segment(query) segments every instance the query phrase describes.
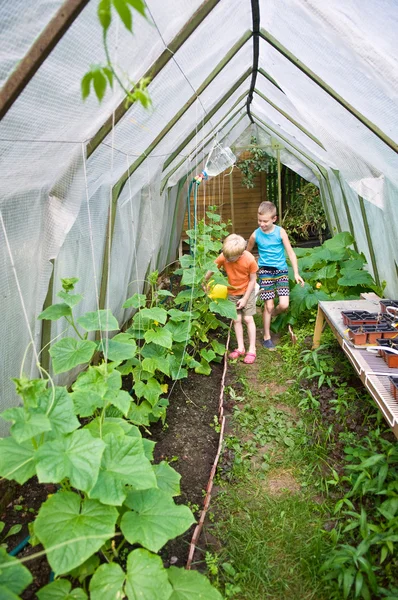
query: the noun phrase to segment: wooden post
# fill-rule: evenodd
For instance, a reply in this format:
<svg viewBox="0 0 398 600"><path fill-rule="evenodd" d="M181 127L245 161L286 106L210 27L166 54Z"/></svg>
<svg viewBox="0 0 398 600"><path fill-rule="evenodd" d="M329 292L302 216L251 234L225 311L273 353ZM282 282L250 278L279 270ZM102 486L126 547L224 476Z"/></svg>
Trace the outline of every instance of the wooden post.
<svg viewBox="0 0 398 600"><path fill-rule="evenodd" d="M315 349L319 347L324 323L324 314L321 308L318 303L318 308L315 326L313 340L313 344L312 348Z"/></svg>

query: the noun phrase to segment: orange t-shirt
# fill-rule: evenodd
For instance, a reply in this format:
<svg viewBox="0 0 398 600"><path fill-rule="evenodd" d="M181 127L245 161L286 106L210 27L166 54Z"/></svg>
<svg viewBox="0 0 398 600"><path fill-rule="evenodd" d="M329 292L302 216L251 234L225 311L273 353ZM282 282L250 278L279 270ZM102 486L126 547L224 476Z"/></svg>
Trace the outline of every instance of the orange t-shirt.
<svg viewBox="0 0 398 600"><path fill-rule="evenodd" d="M234 287L228 287L228 293L231 295L244 295L247 289L249 282L251 273L257 273L258 267L255 258L251 253L245 250L241 256L235 262L228 262L222 252L215 261L218 267L223 267L227 275L229 285Z"/></svg>

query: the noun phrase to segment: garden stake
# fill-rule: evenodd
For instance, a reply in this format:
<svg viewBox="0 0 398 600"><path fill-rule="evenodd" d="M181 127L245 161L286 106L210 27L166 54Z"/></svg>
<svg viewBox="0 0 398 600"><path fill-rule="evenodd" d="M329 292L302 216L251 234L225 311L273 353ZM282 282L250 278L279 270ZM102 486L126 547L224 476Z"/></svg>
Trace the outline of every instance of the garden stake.
<svg viewBox="0 0 398 600"><path fill-rule="evenodd" d="M224 436L225 422L225 418L223 414L223 402L225 386L225 379L227 370L228 358L227 359L228 353L232 321L231 321L226 343L226 351L224 355L224 366L221 384L219 408L219 421L221 421L221 425L219 441L217 452L210 474L206 490L206 494L204 504L201 513L199 521L194 531L190 545L189 553L186 566L186 569L190 570L196 546L200 536L205 518L210 504L212 490L214 478L221 453Z"/></svg>

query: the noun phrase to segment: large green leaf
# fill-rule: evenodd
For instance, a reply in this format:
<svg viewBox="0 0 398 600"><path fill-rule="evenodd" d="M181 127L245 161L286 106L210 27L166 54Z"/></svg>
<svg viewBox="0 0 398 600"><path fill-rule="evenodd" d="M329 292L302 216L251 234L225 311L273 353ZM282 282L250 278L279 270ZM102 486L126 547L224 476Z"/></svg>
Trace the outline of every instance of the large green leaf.
<svg viewBox="0 0 398 600"><path fill-rule="evenodd" d="M314 272L312 277L310 278L314 280L319 280L330 279L336 277L337 273L337 267L335 263L334 263L323 266L319 271Z"/></svg>
<svg viewBox="0 0 398 600"><path fill-rule="evenodd" d="M2 418L13 423L10 430L15 440L19 443L23 442L40 434L51 430L51 424L49 419L43 412L32 412L32 409L28 411L21 407L14 407L7 410L0 414Z"/></svg>
<svg viewBox="0 0 398 600"><path fill-rule="evenodd" d="M63 291L59 291L61 292L58 292L57 296L64 300L64 303L71 307L71 308L78 304L83 298L83 296L79 294L71 294L67 292Z"/></svg>
<svg viewBox="0 0 398 600"><path fill-rule="evenodd" d="M113 393L120 391L122 380L121 375L114 367L114 363L104 363L97 367L90 367L84 372L79 375L72 387L74 391L81 390L94 392L103 398L110 392Z"/></svg>
<svg viewBox="0 0 398 600"><path fill-rule="evenodd" d="M133 423L137 425L142 425L149 426L149 416L152 411L152 407L147 401L143 401L138 405L134 402L131 403L130 409L128 415L128 419Z"/></svg>
<svg viewBox="0 0 398 600"><path fill-rule="evenodd" d="M102 564L96 571L91 579L89 587L91 600L120 600L124 597L123 588L125 577L125 573L117 563Z"/></svg>
<svg viewBox="0 0 398 600"><path fill-rule="evenodd" d="M170 332L174 341L177 342L185 342L190 339L190 335L191 323L188 321L183 321L173 322L172 320L167 323L166 327Z"/></svg>
<svg viewBox="0 0 398 600"><path fill-rule="evenodd" d="M175 567L170 567L168 570L168 577L174 591L168 600L223 600L221 594L213 587L205 576L194 570L187 570Z"/></svg>
<svg viewBox="0 0 398 600"><path fill-rule="evenodd" d="M167 349L163 347L156 344L150 343L146 343L142 348L141 352L141 356L144 358L159 358L163 360L167 353Z"/></svg>
<svg viewBox="0 0 398 600"><path fill-rule="evenodd" d="M128 392L123 390L120 390L114 393L108 393L105 398L114 406L122 412L124 416L127 416L132 402L132 398Z"/></svg>
<svg viewBox="0 0 398 600"><path fill-rule="evenodd" d="M219 299L216 301L212 301L209 306L210 311L214 312L223 316L230 319L237 319L237 315L236 306L234 303L227 299Z"/></svg>
<svg viewBox="0 0 398 600"><path fill-rule="evenodd" d="M99 394L88 389L87 390L83 389L83 390L78 389L70 394L73 401L76 413L81 417L85 417L92 416L97 408L103 407L104 403L103 398Z"/></svg>
<svg viewBox="0 0 398 600"><path fill-rule="evenodd" d="M147 460L153 461L154 457L154 447L156 446L156 442L152 442L154 441L144 438L142 440L145 456L149 459Z"/></svg>
<svg viewBox="0 0 398 600"><path fill-rule="evenodd" d="M81 564L100 548L107 540L113 537L115 530L115 525L118 513L114 507L106 506L95 500L81 498L78 494L71 492L59 492L52 496L41 506L34 525L34 533L46 550L49 562L56 576L67 572Z"/></svg>
<svg viewBox="0 0 398 600"><path fill-rule="evenodd" d="M151 319L152 321L156 321L159 323L165 324L167 320L167 311L164 309L160 307L155 307L151 308L146 308L141 310L141 316L145 319Z"/></svg>
<svg viewBox="0 0 398 600"><path fill-rule="evenodd" d="M194 289L189 289L181 291L177 296L174 301L174 304L178 306L180 304L188 303L192 300L205 296L205 292L199 288L192 288Z"/></svg>
<svg viewBox="0 0 398 600"><path fill-rule="evenodd" d="M298 284L292 288L290 296L292 314L295 318L302 312L317 305L319 301L330 300L330 297L325 293L320 290L315 290L306 282L303 287Z"/></svg>
<svg viewBox="0 0 398 600"><path fill-rule="evenodd" d="M119 329L119 325L115 317L114 317L109 309L104 310L97 310L99 311L88 312L84 315L78 318L77 322L81 327L87 331L110 331Z"/></svg>
<svg viewBox="0 0 398 600"><path fill-rule="evenodd" d="M38 406L41 411L47 414L50 422L53 435L58 435L72 432L80 426L79 422L75 415L74 404L71 396L64 387L56 386L54 389L51 387L41 394L38 400Z"/></svg>
<svg viewBox="0 0 398 600"><path fill-rule="evenodd" d="M162 461L162 462L156 465L152 465L156 476L158 487L172 496L180 495L180 483L181 475L170 466L166 461Z"/></svg>
<svg viewBox="0 0 398 600"><path fill-rule="evenodd" d="M0 476L5 479L16 480L20 485L24 483L36 473L34 458L35 458L35 450L30 440L19 444L12 437L7 438L0 438Z"/></svg>
<svg viewBox="0 0 398 600"><path fill-rule="evenodd" d="M346 248L354 243L354 238L351 233L347 232L341 232L332 237L331 239L327 240L323 243L323 247L333 250L342 248Z"/></svg>
<svg viewBox="0 0 398 600"><path fill-rule="evenodd" d="M193 317L192 316L192 312L188 311L182 311L178 309L172 308L170 309L169 309L168 313L170 317L173 321L180 321L188 320Z"/></svg>
<svg viewBox="0 0 398 600"><path fill-rule="evenodd" d="M155 330L151 329L145 332L144 338L147 343L153 342L153 343L158 345L169 349L172 347L173 339L170 331L163 327L157 327Z"/></svg>
<svg viewBox="0 0 398 600"><path fill-rule="evenodd" d="M211 342L211 345L215 353L219 355L224 355L226 350L226 348L224 344L222 344L216 340L214 338Z"/></svg>
<svg viewBox="0 0 398 600"><path fill-rule="evenodd" d="M167 571L163 566L161 558L143 549L135 549L129 555L127 561L127 578L125 591L129 600L168 600L171 594L172 589L168 579Z"/></svg>
<svg viewBox="0 0 398 600"><path fill-rule="evenodd" d="M123 308L127 308L131 307L137 309L141 307L144 307L146 303L146 297L145 295L136 293L131 297L126 300L123 305Z"/></svg>
<svg viewBox="0 0 398 600"><path fill-rule="evenodd" d="M187 269L194 265L195 261L195 257L190 254L184 254L186 255L182 255L179 259L180 264L183 269Z"/></svg>
<svg viewBox="0 0 398 600"><path fill-rule="evenodd" d="M182 367L181 360L180 360L175 356L170 356L169 358L170 370L170 375L173 380L177 380L185 378L189 375L187 369Z"/></svg>
<svg viewBox="0 0 398 600"><path fill-rule="evenodd" d="M49 351L52 358L53 369L56 374L65 372L81 364L88 363L91 359L96 349L96 345L95 342L84 340L78 340L70 337L68 338L64 338L52 345Z"/></svg>
<svg viewBox="0 0 398 600"><path fill-rule="evenodd" d="M185 532L195 521L192 513L187 506L176 505L170 495L159 489L154 488L147 490L129 493L125 504L133 510L124 514L121 521L121 529L128 542L132 544L138 543L156 553L169 540Z"/></svg>
<svg viewBox="0 0 398 600"><path fill-rule="evenodd" d="M134 386L134 391L138 398L144 397L152 406L155 404L159 397L163 392L162 388L160 384L156 378L150 377L146 383L142 381L138 381Z"/></svg>
<svg viewBox="0 0 398 600"><path fill-rule="evenodd" d="M37 318L41 320L57 320L65 316L71 316L72 312L70 306L65 303L61 303L52 305L44 310Z"/></svg>
<svg viewBox="0 0 398 600"><path fill-rule="evenodd" d="M154 374L157 369L162 372L168 376L170 375L170 369L169 364L165 358L156 356L156 357L145 358L142 362L142 366L143 370L148 372Z"/></svg>
<svg viewBox="0 0 398 600"><path fill-rule="evenodd" d="M110 340L103 340L99 346L99 350L101 351L107 356L108 360L117 361L122 361L130 359L134 357L137 350L137 346L135 340L128 334L121 334L128 336L128 341L119 341L114 338Z"/></svg>
<svg viewBox="0 0 398 600"><path fill-rule="evenodd" d="M195 371L196 373L208 376L211 372L211 368L208 362L203 358L202 357L199 366L195 366Z"/></svg>
<svg viewBox="0 0 398 600"><path fill-rule="evenodd" d="M6 600L18 600L20 594L32 581L32 576L28 569L19 562L18 559L7 554L6 550L2 547L0 547L0 598Z"/></svg>
<svg viewBox="0 0 398 600"><path fill-rule="evenodd" d="M58 483L67 477L73 486L80 490L87 492L92 488L97 479L105 445L102 440L94 438L89 431L80 429L70 434L50 442L46 442L38 449L36 457L36 466L38 478L41 483Z"/></svg>
<svg viewBox="0 0 398 600"><path fill-rule="evenodd" d="M89 495L105 504L114 505L122 505L128 491L125 486L129 485L138 490L146 489L157 486L157 480L152 465L145 456L142 441L140 437L121 436L110 434L103 438L106 444L97 481Z"/></svg>
<svg viewBox="0 0 398 600"><path fill-rule="evenodd" d="M215 359L216 357L216 355L214 351L212 350L202 349L200 352L200 356L203 358L209 363Z"/></svg>
<svg viewBox="0 0 398 600"><path fill-rule="evenodd" d="M183 269L183 274L181 282L181 285L186 286L195 286L199 285L203 278L204 273L202 269L198 268Z"/></svg>
<svg viewBox="0 0 398 600"><path fill-rule="evenodd" d="M71 582L65 579L60 579L42 587L37 593L38 600L87 600L87 595L82 588L74 588L73 591Z"/></svg>
<svg viewBox="0 0 398 600"><path fill-rule="evenodd" d="M366 271L362 270L358 270L354 267L348 265L341 270L341 275L343 276L338 279L338 284L341 286L347 286L352 287L358 285L367 285L369 286L374 284L372 276Z"/></svg>

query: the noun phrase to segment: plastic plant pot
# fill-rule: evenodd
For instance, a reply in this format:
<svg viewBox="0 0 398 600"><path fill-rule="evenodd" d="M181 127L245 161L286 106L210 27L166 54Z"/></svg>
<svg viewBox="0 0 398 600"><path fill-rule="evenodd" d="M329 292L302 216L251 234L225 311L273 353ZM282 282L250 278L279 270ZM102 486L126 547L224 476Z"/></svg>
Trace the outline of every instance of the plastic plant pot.
<svg viewBox="0 0 398 600"><path fill-rule="evenodd" d="M392 327L387 330L383 331L383 336L381 336L385 339L393 339L397 338L397 342L398 340L398 333L396 329L397 328Z"/></svg>
<svg viewBox="0 0 398 600"><path fill-rule="evenodd" d="M385 300L380 300L380 305L381 311L382 313L386 313L386 311L387 307L391 307L398 308L398 301L396 301L387 299Z"/></svg>
<svg viewBox="0 0 398 600"><path fill-rule="evenodd" d="M398 355L390 352L389 352L387 348L384 352L384 359L386 363L389 368L398 368Z"/></svg>
<svg viewBox="0 0 398 600"><path fill-rule="evenodd" d="M397 400L398 400L398 377L394 376L390 376L389 378L390 382L390 391L392 396Z"/></svg>
<svg viewBox="0 0 398 600"><path fill-rule="evenodd" d="M362 345L366 344L367 338L367 333L364 331L362 326L358 326L360 327L355 327L349 328L348 332L349 338L353 341L355 345Z"/></svg>

